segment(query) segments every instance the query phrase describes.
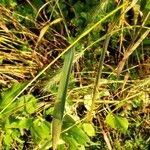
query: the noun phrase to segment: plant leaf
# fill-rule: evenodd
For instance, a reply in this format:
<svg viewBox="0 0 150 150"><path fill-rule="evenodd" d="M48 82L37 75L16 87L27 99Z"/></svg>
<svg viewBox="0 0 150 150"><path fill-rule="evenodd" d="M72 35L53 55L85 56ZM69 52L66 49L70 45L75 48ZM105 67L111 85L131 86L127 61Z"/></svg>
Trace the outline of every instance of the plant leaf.
<svg viewBox="0 0 150 150"><path fill-rule="evenodd" d="M62 128L63 130L62 137L65 142L69 143L70 150L72 146L73 148L76 147L76 149L79 149L79 146L85 146L89 141L90 143L90 140L86 133L85 133L81 127L82 126L77 127L79 126L75 125L76 121L72 118L73 117L69 115L65 115L63 119L63 123ZM73 139L73 143L67 141L70 139Z"/></svg>
<svg viewBox="0 0 150 150"><path fill-rule="evenodd" d="M24 102L24 106L26 107L24 107L26 112L29 114L30 114L34 113L38 105L37 101L38 101L33 95L29 94L27 95L25 95L21 97L20 98L18 101L19 102Z"/></svg>
<svg viewBox="0 0 150 150"><path fill-rule="evenodd" d="M62 21L62 18L58 18L53 21L49 23L48 23L41 29L40 34L37 41L35 48L37 47L44 35L47 31L49 27L53 25L54 24L58 23L58 22Z"/></svg>
<svg viewBox="0 0 150 150"><path fill-rule="evenodd" d="M120 116L115 115L111 113L109 113L106 117L106 123L111 127L115 129L120 129L124 131L126 131L128 128L128 124L129 124L127 119Z"/></svg>
<svg viewBox="0 0 150 150"><path fill-rule="evenodd" d="M90 123L85 123L83 124L83 128L85 132L86 134L87 132L87 135L91 137L94 136L95 136L95 130L92 124Z"/></svg>
<svg viewBox="0 0 150 150"><path fill-rule="evenodd" d="M146 8L149 9L150 9L150 1L147 1Z"/></svg>
<svg viewBox="0 0 150 150"><path fill-rule="evenodd" d="M0 98L0 115L3 115L3 113L9 112L8 116L9 115L11 114L12 107L14 110L15 102L12 102L13 100L20 92L24 87L26 85L23 83L17 83L12 86L12 87L1 93ZM11 102L11 106L10 104Z"/></svg>
<svg viewBox="0 0 150 150"><path fill-rule="evenodd" d="M52 124L52 138L53 138L52 142L53 148L54 150L57 149L57 145L59 140L59 138L61 131L62 120L64 111L65 104L67 92L68 84L70 76L73 60L74 52L74 48L70 49L66 54L65 56L64 65L62 71L60 83L58 91L58 95L57 99L55 103L53 115L54 117Z"/></svg>
<svg viewBox="0 0 150 150"><path fill-rule="evenodd" d="M33 126L31 128L31 133L32 137L35 141L37 143L41 141L41 140L45 141L43 140L49 140L47 139L52 138L50 137L51 133L50 123L42 119L38 119L40 118L36 119L35 119L33 123Z"/></svg>

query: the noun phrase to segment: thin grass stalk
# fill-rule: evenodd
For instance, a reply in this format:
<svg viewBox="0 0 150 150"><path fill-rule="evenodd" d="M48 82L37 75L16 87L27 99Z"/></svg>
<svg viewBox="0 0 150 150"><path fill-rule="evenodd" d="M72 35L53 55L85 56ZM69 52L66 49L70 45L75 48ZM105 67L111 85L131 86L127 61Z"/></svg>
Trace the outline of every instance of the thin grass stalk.
<svg viewBox="0 0 150 150"><path fill-rule="evenodd" d="M96 99L98 92L99 83L102 73L102 69L104 62L105 54L107 50L108 45L110 40L110 36L108 35L106 38L105 42L104 43L104 48L102 49L101 56L99 61L98 70L95 83L93 92L92 103L89 111L87 115L87 122L91 122L92 120L92 114L95 107Z"/></svg>
<svg viewBox="0 0 150 150"><path fill-rule="evenodd" d="M146 30L137 41L137 42L132 45L133 44L130 45L124 54L123 58L122 59L119 63L117 69L116 67L117 71L117 76L119 76L123 69L127 60L129 57L137 48L147 36L150 32L150 30Z"/></svg>
<svg viewBox="0 0 150 150"><path fill-rule="evenodd" d="M140 35L142 31L142 30L144 27L144 25L149 18L150 14L150 13L149 11L145 18L143 22L135 36L133 40L129 46L124 54L124 55L123 59L119 62L117 69L116 67L117 71L117 76L119 76L122 71L126 61L131 54L132 54L135 49L136 51L136 49L147 36L149 34L150 30L150 29L146 29L148 30L142 35ZM140 37L138 40L139 35Z"/></svg>

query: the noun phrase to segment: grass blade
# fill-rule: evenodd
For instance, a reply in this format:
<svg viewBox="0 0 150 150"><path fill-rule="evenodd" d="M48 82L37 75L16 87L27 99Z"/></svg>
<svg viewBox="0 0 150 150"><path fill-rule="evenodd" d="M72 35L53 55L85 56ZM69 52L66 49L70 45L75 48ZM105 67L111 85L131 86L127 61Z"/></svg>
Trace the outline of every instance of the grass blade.
<svg viewBox="0 0 150 150"><path fill-rule="evenodd" d="M61 20L62 22L62 18L58 18L58 19L53 20L55 21L49 22L41 29L40 34L37 41L35 48L36 49L39 44L41 41L41 40L51 25L52 26L54 24L56 24L60 22Z"/></svg>
<svg viewBox="0 0 150 150"><path fill-rule="evenodd" d="M74 48L73 48L69 50L65 55L64 65L62 71L59 87L58 92L58 96L54 106L53 118L52 127L52 137L53 141L52 139L53 150L56 150L57 148L57 146L59 139L61 131L62 120L64 111L65 101L66 101L67 89L70 76L73 60L74 52Z"/></svg>

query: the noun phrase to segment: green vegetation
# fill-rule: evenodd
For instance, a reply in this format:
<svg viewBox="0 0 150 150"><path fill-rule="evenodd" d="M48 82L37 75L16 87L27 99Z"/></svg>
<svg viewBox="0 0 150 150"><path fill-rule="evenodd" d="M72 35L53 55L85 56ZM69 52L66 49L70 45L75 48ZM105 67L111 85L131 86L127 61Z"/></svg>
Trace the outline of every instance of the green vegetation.
<svg viewBox="0 0 150 150"><path fill-rule="evenodd" d="M0 149L5 150L45 150L49 149L58 150L140 150L150 150L150 87L150 2L143 0L60 0L28 0L24 1L18 0L0 0L0 84L1 88L0 93Z"/></svg>

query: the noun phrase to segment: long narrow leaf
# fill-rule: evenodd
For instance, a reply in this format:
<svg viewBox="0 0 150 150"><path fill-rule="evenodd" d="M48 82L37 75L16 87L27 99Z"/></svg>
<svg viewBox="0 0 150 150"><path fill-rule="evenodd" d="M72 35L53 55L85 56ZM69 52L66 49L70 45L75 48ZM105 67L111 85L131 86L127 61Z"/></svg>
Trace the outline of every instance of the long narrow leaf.
<svg viewBox="0 0 150 150"><path fill-rule="evenodd" d="M52 128L52 137L53 141L52 139L53 150L56 150L57 148L57 146L59 139L61 131L62 120L63 116L65 103L66 99L67 89L70 76L73 60L74 52L74 48L70 49L66 54L65 56L64 65L62 71L60 82L59 88L58 91L58 95L57 99L55 103L53 115L54 119L53 117Z"/></svg>

